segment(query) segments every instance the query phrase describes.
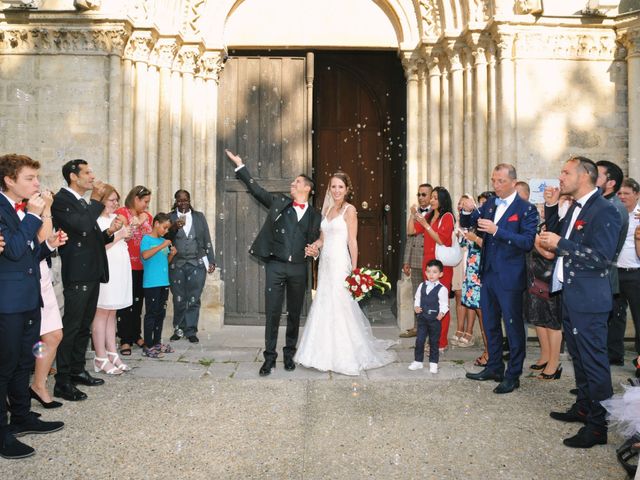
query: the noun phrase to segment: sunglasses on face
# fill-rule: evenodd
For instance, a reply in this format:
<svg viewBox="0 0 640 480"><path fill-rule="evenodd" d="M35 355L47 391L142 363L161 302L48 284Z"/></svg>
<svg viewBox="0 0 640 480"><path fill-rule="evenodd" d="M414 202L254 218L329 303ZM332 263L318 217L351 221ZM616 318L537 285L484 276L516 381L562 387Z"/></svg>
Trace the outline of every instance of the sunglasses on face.
<svg viewBox="0 0 640 480"><path fill-rule="evenodd" d="M426 197L429 195L426 193L417 193L416 196L419 197Z"/></svg>

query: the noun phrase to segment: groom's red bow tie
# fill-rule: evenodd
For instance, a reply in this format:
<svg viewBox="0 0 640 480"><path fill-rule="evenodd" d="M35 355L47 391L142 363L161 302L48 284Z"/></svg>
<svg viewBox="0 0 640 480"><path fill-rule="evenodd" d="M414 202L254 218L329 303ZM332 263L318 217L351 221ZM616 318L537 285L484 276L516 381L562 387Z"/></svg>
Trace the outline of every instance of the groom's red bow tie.
<svg viewBox="0 0 640 480"><path fill-rule="evenodd" d="M307 206L306 205L305 203L299 203L294 201L293 204L294 207L298 207L302 209L303 209Z"/></svg>
<svg viewBox="0 0 640 480"><path fill-rule="evenodd" d="M27 202L19 202L21 203L16 203L14 206L16 212L21 211L21 210L24 211L27 205Z"/></svg>

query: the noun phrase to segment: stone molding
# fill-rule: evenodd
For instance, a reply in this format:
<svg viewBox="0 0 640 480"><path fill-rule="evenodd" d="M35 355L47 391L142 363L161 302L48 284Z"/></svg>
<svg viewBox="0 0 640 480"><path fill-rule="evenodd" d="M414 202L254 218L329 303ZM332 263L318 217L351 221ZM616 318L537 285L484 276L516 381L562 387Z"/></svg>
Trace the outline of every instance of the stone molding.
<svg viewBox="0 0 640 480"><path fill-rule="evenodd" d="M437 0L420 0L419 3L420 21L422 29L423 42L428 38L436 38L440 35L442 28L441 16Z"/></svg>
<svg viewBox="0 0 640 480"><path fill-rule="evenodd" d="M83 27L75 28L58 28L47 26L33 26L3 25L0 29L0 54L73 54L77 53L90 54L113 54L122 56L126 44L130 34L129 30L122 25L100 27L96 29Z"/></svg>
<svg viewBox="0 0 640 480"><path fill-rule="evenodd" d="M168 38L161 38L156 42L151 55L151 62L161 68L171 68L174 63L176 55L180 47L181 41L173 36Z"/></svg>
<svg viewBox="0 0 640 480"><path fill-rule="evenodd" d="M602 60L613 61L616 51L616 40L614 30L597 30L589 32L581 31L572 31L568 29L550 36L548 31L538 31L532 32L522 31L516 32L515 53L516 58L534 58L576 60L584 59L591 60Z"/></svg>
<svg viewBox="0 0 640 480"><path fill-rule="evenodd" d="M640 28L636 30L629 30L619 33L618 41L622 44L623 48L618 50L623 50L623 52L618 52L618 55L622 54L623 56L626 52L626 58L640 57Z"/></svg>

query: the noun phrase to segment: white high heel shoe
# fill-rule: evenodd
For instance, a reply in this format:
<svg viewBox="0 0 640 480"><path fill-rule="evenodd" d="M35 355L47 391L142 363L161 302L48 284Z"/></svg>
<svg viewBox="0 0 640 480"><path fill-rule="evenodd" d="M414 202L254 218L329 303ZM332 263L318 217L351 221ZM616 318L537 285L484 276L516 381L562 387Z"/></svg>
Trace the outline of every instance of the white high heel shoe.
<svg viewBox="0 0 640 480"><path fill-rule="evenodd" d="M94 359L94 372L97 373L102 372L108 375L119 375L123 373L118 367L114 366L108 370L105 369L105 366L110 363L108 358L102 358L96 356ZM96 362L100 362L100 366L96 366Z"/></svg>
<svg viewBox="0 0 640 480"><path fill-rule="evenodd" d="M123 372L127 371L131 371L132 369L120 359L119 354L116 352L112 352L106 351L107 355L109 358L111 363Z"/></svg>

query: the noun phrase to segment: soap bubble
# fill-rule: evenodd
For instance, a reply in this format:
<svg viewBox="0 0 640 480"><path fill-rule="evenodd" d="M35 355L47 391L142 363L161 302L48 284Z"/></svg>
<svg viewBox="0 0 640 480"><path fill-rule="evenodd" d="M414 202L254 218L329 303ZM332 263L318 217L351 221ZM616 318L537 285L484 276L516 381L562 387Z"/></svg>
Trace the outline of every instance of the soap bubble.
<svg viewBox="0 0 640 480"><path fill-rule="evenodd" d="M34 357L39 358L43 358L46 352L46 345L43 341L38 341L33 345L32 350Z"/></svg>

